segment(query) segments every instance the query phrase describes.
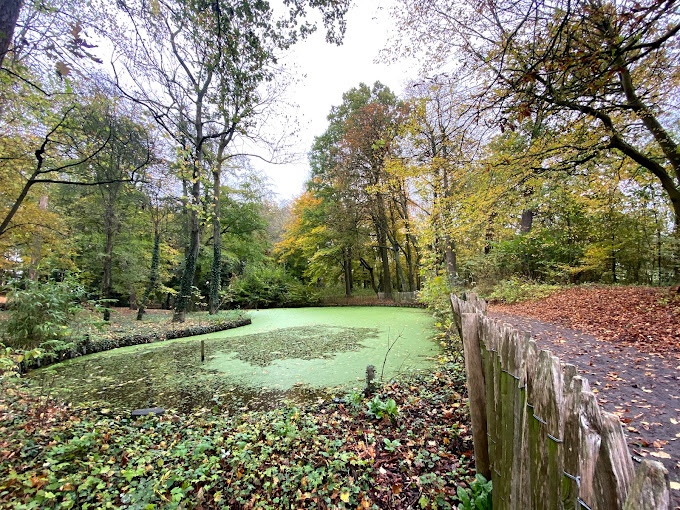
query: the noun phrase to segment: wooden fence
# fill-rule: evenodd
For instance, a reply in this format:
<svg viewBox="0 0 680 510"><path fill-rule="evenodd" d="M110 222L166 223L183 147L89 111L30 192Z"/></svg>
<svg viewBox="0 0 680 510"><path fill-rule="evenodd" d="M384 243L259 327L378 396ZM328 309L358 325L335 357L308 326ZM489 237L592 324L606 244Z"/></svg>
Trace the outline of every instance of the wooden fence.
<svg viewBox="0 0 680 510"><path fill-rule="evenodd" d="M587 380L578 375L575 365L562 363L547 350L540 350L528 334L486 318L486 303L473 295L459 297L451 295L454 318L464 346L476 467L478 472L493 480L493 510L520 509L666 510L670 508L670 492L668 472L661 463L644 459L635 471L618 416L600 409Z"/></svg>

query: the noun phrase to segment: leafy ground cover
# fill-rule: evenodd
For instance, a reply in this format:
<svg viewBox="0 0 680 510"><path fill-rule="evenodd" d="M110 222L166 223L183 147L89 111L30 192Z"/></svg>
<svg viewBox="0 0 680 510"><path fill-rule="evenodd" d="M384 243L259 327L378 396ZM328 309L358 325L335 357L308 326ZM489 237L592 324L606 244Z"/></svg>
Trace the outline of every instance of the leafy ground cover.
<svg viewBox="0 0 680 510"><path fill-rule="evenodd" d="M91 337L96 339L113 338L134 335L140 335L165 334L171 331L203 326L237 319L244 314L239 310L229 310L221 311L213 316L204 311L187 313L184 323L175 323L171 321L173 310L147 309L141 322L136 320L137 311L122 307L112 308L111 317L109 323L87 330Z"/></svg>
<svg viewBox="0 0 680 510"><path fill-rule="evenodd" d="M473 479L472 445L468 421L462 361L456 357L441 361L434 373L417 375L386 385L375 397L367 399L357 392L347 396L345 403L321 405L303 409L289 408L230 417L203 410L189 415L168 415L134 420L120 416L105 416L57 405L6 382L0 399L0 507L4 508L155 508L218 508L450 508L462 503L469 508L468 496L486 499L489 486Z"/></svg>
<svg viewBox="0 0 680 510"><path fill-rule="evenodd" d="M122 347L149 343L241 327L249 322L242 311L232 310L210 315L205 312L193 312L184 323L175 323L171 321L171 311L157 310L144 316L144 320L137 322L135 310L121 308L111 310L111 321L103 322L92 310L81 310L77 317L69 326L58 327L59 334L42 342L34 349L15 347L11 337L6 339L9 347L0 342L0 375L6 371L18 373L26 368L34 368L78 357L84 354L103 352ZM9 313L0 313L0 332L7 334L5 326Z"/></svg>
<svg viewBox="0 0 680 510"><path fill-rule="evenodd" d="M491 308L495 311L525 316L549 322L553 322L590 333L599 339L630 344L645 352L665 353L669 352L680 353L680 295L671 288L636 287L589 286L568 288L539 300L526 301L510 305L495 305Z"/></svg>

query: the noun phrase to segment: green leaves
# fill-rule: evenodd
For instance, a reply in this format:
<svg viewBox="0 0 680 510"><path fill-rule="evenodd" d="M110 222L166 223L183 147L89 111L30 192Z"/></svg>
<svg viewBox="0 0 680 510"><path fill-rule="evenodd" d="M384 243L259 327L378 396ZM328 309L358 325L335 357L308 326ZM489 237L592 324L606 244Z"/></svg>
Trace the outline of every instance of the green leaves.
<svg viewBox="0 0 680 510"><path fill-rule="evenodd" d="M470 484L469 490L459 485L457 488L457 496L460 503L458 507L461 510L492 510L492 504L491 494L492 488L492 482L485 479L481 474L477 474L475 478Z"/></svg>
<svg viewBox="0 0 680 510"><path fill-rule="evenodd" d="M368 420L368 413L351 417L340 404L305 409L289 408L263 413L251 413L230 417L202 411L189 415L168 415L131 420L124 416L108 417L60 407L6 384L0 393L0 420L5 426L0 433L0 507L24 508L28 501L36 508L65 508L132 507L136 508L219 507L234 508L249 505L258 508L381 507L404 508L416 501L421 508L452 508L457 486L469 479L472 467L471 459L466 453L471 447L464 416L458 407L454 414L448 407L457 400L464 385L457 362L451 362L437 372L387 386L375 401L388 414L398 408L403 419L397 428L385 420Z"/></svg>
<svg viewBox="0 0 680 510"><path fill-rule="evenodd" d="M368 413L378 419L385 417L389 418L394 424L398 413L398 408L394 399L389 399L385 401L381 400L379 395L376 395L368 404Z"/></svg>
<svg viewBox="0 0 680 510"><path fill-rule="evenodd" d="M70 276L59 282L52 280L45 282L29 280L17 282L9 295L8 305L10 312L9 320L3 322L3 335L11 346L15 347L32 348L48 340L55 340L64 337L67 332L66 328L73 320L80 309L80 300L83 296L84 290L74 276Z"/></svg>

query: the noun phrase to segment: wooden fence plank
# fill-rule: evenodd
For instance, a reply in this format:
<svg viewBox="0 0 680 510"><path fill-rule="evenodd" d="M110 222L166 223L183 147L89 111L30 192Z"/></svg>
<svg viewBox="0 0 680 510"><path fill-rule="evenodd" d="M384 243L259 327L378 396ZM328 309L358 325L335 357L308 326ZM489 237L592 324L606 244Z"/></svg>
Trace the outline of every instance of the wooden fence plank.
<svg viewBox="0 0 680 510"><path fill-rule="evenodd" d="M644 459L638 467L625 504L623 510L650 510L671 509L671 498L668 472L660 462Z"/></svg>
<svg viewBox="0 0 680 510"><path fill-rule="evenodd" d="M513 335L513 342L514 358L512 364L512 373L515 378L514 391L513 430L513 439L514 451L511 468L513 475L510 492L510 508L520 510L526 509L530 505L528 486L528 460L527 437L525 424L526 416L526 392L524 386L525 377L523 372L527 369L524 362L525 354L525 344L529 340L515 331Z"/></svg>
<svg viewBox="0 0 680 510"><path fill-rule="evenodd" d="M595 481L596 497L600 505L604 508L619 509L623 508L624 502L634 475L634 470L619 418L612 413L602 412L601 448L595 472Z"/></svg>
<svg viewBox="0 0 680 510"><path fill-rule="evenodd" d="M476 342L484 385L477 398L483 394L486 412L488 458L493 484L493 505L496 510L513 509L553 509L580 510L584 508L607 510L668 510L670 503L670 490L667 473L659 463L644 461L634 478L634 470L618 417L601 411L586 379L578 375L574 365L563 365L548 351L540 351L527 333L520 333L485 316L486 303L470 293L465 302L451 295L451 305L459 331L463 331L463 314L466 324L476 328Z"/></svg>
<svg viewBox="0 0 680 510"><path fill-rule="evenodd" d="M531 440L533 441L532 448L535 453L534 468L537 477L533 492L533 508L559 509L561 499L562 461L563 424L562 413L563 409L562 374L558 359L549 352L541 349L536 367L536 378L531 398L533 405L533 416L530 420L535 433Z"/></svg>
<svg viewBox="0 0 680 510"><path fill-rule="evenodd" d="M565 365L564 370L565 415L564 432L564 443L563 450L564 454L562 488L562 505L565 510L581 510L578 501L579 494L580 452L580 412L583 389L589 391L587 380L577 375L576 367L572 365Z"/></svg>
<svg viewBox="0 0 680 510"><path fill-rule="evenodd" d="M504 503L503 493L501 487L503 483L503 464L502 466L504 444L502 438L503 411L502 406L501 383L501 365L500 361L501 335L500 329L494 327L491 337L492 339L493 353L491 365L492 370L493 392L493 412L495 417L492 435L495 442L495 459L492 471L492 476L493 486L500 489L493 494L493 504L494 508L504 508ZM506 472L504 476L509 476Z"/></svg>
<svg viewBox="0 0 680 510"><path fill-rule="evenodd" d="M595 487L595 471L600 451L601 439L599 432L602 428L602 417L594 394L590 391L582 391L581 400L580 423L580 476L579 499L587 504L589 508L595 510L606 509L597 503Z"/></svg>
<svg viewBox="0 0 680 510"><path fill-rule="evenodd" d="M462 324L465 364L466 370L468 391L475 456L476 471L489 479L491 475L489 460L486 409L486 394L484 377L481 358L481 351L479 341L479 326L478 315L474 313L462 313Z"/></svg>

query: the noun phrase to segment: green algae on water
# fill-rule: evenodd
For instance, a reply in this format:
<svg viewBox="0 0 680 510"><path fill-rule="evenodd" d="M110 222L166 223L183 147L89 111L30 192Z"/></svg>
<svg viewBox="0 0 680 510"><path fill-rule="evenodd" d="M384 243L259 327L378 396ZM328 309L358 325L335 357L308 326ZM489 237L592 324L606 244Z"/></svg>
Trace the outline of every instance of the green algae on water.
<svg viewBox="0 0 680 510"><path fill-rule="evenodd" d="M32 372L29 376L39 385L51 387L52 394L75 404L124 410L157 406L188 411L200 407L218 406L232 412L246 409L269 409L280 406L287 399L299 404L317 401L354 387L362 388L366 365L375 364L379 376L385 363L384 377L388 380L396 375L429 368L433 357L439 355L439 347L434 340L433 319L423 310L381 307L348 307L262 310L250 313L253 324L228 331L158 343L134 346L86 356ZM200 361L200 340L205 342L206 363ZM387 344L396 340L396 344L386 359Z"/></svg>
<svg viewBox="0 0 680 510"><path fill-rule="evenodd" d="M230 339L228 343L228 348L235 353L234 357L245 362L262 366L269 366L274 360L295 358L308 360L313 359L326 359L344 351L356 351L364 340L378 337L378 329L366 328L332 327L320 325L317 326L289 327L271 331L235 337Z"/></svg>

